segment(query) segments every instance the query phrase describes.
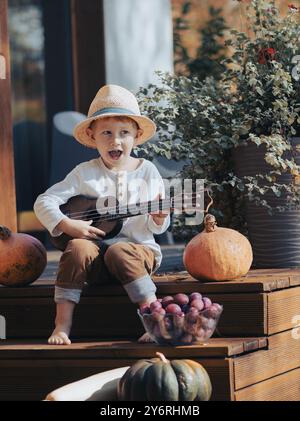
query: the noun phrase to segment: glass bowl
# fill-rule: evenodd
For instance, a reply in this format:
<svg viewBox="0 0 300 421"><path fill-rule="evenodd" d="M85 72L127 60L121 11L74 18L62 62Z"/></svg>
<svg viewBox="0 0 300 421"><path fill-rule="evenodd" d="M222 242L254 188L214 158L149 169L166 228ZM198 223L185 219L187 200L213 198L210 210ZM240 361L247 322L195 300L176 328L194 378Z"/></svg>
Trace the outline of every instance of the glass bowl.
<svg viewBox="0 0 300 421"><path fill-rule="evenodd" d="M193 317L188 314L179 315L173 314L168 314L163 315L155 314L141 314L139 310L137 310L139 316L147 333L148 333L152 340L159 344L184 345L188 345L207 341L213 334L217 326L221 314L224 306L218 305L213 308L210 307L200 312L197 317Z"/></svg>

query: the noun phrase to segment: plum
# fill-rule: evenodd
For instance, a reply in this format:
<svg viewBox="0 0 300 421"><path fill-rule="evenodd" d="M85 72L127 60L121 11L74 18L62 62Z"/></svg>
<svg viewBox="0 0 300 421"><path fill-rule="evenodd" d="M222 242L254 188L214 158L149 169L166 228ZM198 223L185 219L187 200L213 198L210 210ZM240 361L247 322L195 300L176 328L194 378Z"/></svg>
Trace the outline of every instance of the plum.
<svg viewBox="0 0 300 421"><path fill-rule="evenodd" d="M155 301L150 304L150 308L151 312L155 311L162 308L162 304L157 300Z"/></svg>
<svg viewBox="0 0 300 421"><path fill-rule="evenodd" d="M182 312L181 308L178 304L172 303L173 304L169 304L165 309L167 313L172 314L180 314L181 316Z"/></svg>
<svg viewBox="0 0 300 421"><path fill-rule="evenodd" d="M194 292L189 295L189 300L190 302L194 300L195 299L200 299L201 301L202 297L201 293L197 292Z"/></svg>
<svg viewBox="0 0 300 421"><path fill-rule="evenodd" d="M191 307L188 312L186 316L187 320L194 320L195 322L197 321L199 317L199 313L198 309L194 308L196 307Z"/></svg>
<svg viewBox="0 0 300 421"><path fill-rule="evenodd" d="M216 303L213 303L212 305L221 312L223 308L220 304Z"/></svg>
<svg viewBox="0 0 300 421"><path fill-rule="evenodd" d="M174 331L177 336L180 330L180 334L181 333L184 326L185 319L185 315L183 313L179 314L174 315L173 319Z"/></svg>
<svg viewBox="0 0 300 421"><path fill-rule="evenodd" d="M215 319L215 320L220 316L222 309L223 308L219 305L212 304L205 312L205 316L209 318Z"/></svg>
<svg viewBox="0 0 300 421"><path fill-rule="evenodd" d="M209 331L205 331L203 328L199 328L196 333L195 335L197 340L202 340L207 337L207 332Z"/></svg>
<svg viewBox="0 0 300 421"><path fill-rule="evenodd" d="M167 316L164 319L164 323L167 330L169 331L173 330L173 322L171 317Z"/></svg>
<svg viewBox="0 0 300 421"><path fill-rule="evenodd" d="M175 303L181 306L185 305L189 303L189 298L186 294L180 293L179 293L175 295L174 300Z"/></svg>
<svg viewBox="0 0 300 421"><path fill-rule="evenodd" d="M162 337L160 327L158 323L156 323L152 330L150 335L156 337L154 338L158 338L158 339Z"/></svg>
<svg viewBox="0 0 300 421"><path fill-rule="evenodd" d="M211 300L207 297L203 297L202 300L204 305L204 309L205 309L209 308L212 304Z"/></svg>
<svg viewBox="0 0 300 421"><path fill-rule="evenodd" d="M182 310L185 314L189 311L190 307L190 305L188 304L186 304L182 306Z"/></svg>
<svg viewBox="0 0 300 421"><path fill-rule="evenodd" d="M202 329L206 330L209 329L209 325L208 321L211 319L204 319L201 321L201 325L200 325Z"/></svg>
<svg viewBox="0 0 300 421"><path fill-rule="evenodd" d="M188 322L185 327L185 331L190 334L194 336L196 335L198 330L199 330L199 327L197 322Z"/></svg>
<svg viewBox="0 0 300 421"><path fill-rule="evenodd" d="M195 308L199 311L202 311L204 309L204 305L203 300L198 299L194 299L190 304L191 307Z"/></svg>
<svg viewBox="0 0 300 421"><path fill-rule="evenodd" d="M146 304L142 304L144 305L141 305L140 309L140 313L143 315L144 314L150 314L151 310L150 312L150 307Z"/></svg>
<svg viewBox="0 0 300 421"><path fill-rule="evenodd" d="M172 296L167 296L163 298L161 303L162 303L163 308L165 308L170 304L174 303L174 300Z"/></svg>
<svg viewBox="0 0 300 421"><path fill-rule="evenodd" d="M163 319L166 312L165 311L162 307L161 309L154 310L151 314L151 315L153 319L154 320L159 321Z"/></svg>

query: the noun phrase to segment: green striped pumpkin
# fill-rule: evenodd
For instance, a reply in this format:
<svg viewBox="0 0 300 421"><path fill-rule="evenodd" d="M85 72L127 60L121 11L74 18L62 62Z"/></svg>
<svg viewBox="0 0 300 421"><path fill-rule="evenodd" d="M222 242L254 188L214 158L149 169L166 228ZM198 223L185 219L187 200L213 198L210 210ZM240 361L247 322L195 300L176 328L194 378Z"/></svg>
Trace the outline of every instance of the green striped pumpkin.
<svg viewBox="0 0 300 421"><path fill-rule="evenodd" d="M195 361L186 359L168 361L162 353L157 352L158 358L137 361L134 365L127 370L119 382L117 391L119 400L124 401L207 401L211 398L212 388L210 379L203 366Z"/></svg>

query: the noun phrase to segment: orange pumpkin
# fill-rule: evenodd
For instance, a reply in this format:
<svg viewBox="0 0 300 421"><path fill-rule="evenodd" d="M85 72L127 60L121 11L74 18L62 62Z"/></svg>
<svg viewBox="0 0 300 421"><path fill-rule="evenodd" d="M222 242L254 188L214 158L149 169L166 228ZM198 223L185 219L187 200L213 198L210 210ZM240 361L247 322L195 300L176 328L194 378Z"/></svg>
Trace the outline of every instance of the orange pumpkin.
<svg viewBox="0 0 300 421"><path fill-rule="evenodd" d="M29 284L35 281L41 274L45 268L47 261L47 257L46 250L40 241L30 235L18 233L13 233L7 228L0 225L0 284L7 286L21 286Z"/></svg>
<svg viewBox="0 0 300 421"><path fill-rule="evenodd" d="M247 274L251 266L253 258L252 248L250 243L247 238L238 232L232 229L218 227L215 219L213 215L207 214L204 220L204 231L195 236L187 245L184 251L183 260L187 271L195 278L200 280L207 279L205 280L222 281L235 279Z"/></svg>

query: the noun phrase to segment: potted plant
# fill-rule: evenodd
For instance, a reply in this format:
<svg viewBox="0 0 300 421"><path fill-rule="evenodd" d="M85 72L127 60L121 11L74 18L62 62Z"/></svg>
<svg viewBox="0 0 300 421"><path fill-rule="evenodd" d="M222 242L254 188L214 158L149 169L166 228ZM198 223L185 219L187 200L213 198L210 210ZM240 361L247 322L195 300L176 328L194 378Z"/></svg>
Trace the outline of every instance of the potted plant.
<svg viewBox="0 0 300 421"><path fill-rule="evenodd" d="M300 84L298 75L297 58L300 54L299 29L300 8L290 4L282 17L273 1L254 0L247 7L248 33L231 30L225 45L232 49L232 55L224 60L226 68L220 80L210 77L201 82L200 78L161 74L162 85L149 87L140 91L144 109L158 124L160 130L158 142L146 145L148 155L161 154L168 158L179 159L189 158L189 164L184 167L181 173L182 178L205 179L206 187L211 190L214 200L212 211L222 224L248 233L254 252L254 263L256 267L277 267L300 266L300 254L298 248L300 243L299 180L299 161L297 155L300 132ZM199 226L188 227L183 224L183 218L178 218L173 232L188 240L199 231Z"/></svg>

